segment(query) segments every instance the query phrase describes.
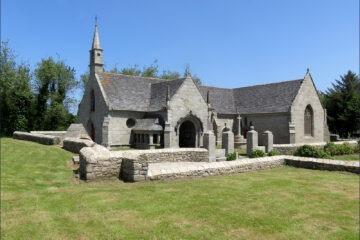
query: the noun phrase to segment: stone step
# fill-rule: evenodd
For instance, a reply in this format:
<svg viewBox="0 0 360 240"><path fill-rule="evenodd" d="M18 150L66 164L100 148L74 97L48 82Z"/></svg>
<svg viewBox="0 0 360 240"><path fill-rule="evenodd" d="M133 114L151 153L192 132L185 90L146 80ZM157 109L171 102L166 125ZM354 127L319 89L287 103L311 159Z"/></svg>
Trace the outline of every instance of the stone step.
<svg viewBox="0 0 360 240"><path fill-rule="evenodd" d="M75 164L79 164L79 156L73 156L72 159L73 163Z"/></svg>

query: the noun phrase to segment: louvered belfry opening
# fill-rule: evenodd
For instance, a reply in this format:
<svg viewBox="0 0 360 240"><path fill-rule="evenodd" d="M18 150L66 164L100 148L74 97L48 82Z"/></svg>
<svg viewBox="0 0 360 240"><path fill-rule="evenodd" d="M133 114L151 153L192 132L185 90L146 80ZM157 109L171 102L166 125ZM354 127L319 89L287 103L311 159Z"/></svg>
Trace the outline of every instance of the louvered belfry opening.
<svg viewBox="0 0 360 240"><path fill-rule="evenodd" d="M313 111L310 105L308 105L305 110L304 115L304 132L305 136L313 136Z"/></svg>

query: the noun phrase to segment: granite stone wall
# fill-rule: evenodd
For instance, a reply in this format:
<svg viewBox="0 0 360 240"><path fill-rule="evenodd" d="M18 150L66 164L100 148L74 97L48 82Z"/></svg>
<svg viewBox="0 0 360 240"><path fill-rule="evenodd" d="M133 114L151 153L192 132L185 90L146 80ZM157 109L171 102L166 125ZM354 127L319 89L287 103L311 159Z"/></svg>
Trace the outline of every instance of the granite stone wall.
<svg viewBox="0 0 360 240"><path fill-rule="evenodd" d="M179 147L179 137L178 132L175 132L175 128L179 129L178 122L183 118L187 116L192 115L199 119L201 121L203 129L202 130L204 133L207 129L208 111L208 107L205 101L194 82L188 78L182 83L182 85L171 99L170 102L170 108L168 111L168 120L171 125L172 129L170 140L171 140L171 147ZM199 144L198 146L202 146L202 135L196 137Z"/></svg>
<svg viewBox="0 0 360 240"><path fill-rule="evenodd" d="M108 146L108 139L103 138L103 125L105 116L107 116L108 112L107 101L106 96L99 81L95 75L91 75L88 84L86 84L86 88L78 109L79 122L83 124L88 133L90 133L90 128L89 123L92 122L95 128L95 137L94 141L99 144L106 146ZM92 90L94 90L95 98L95 111L91 111L90 106L91 108L91 99L90 95Z"/></svg>
<svg viewBox="0 0 360 240"><path fill-rule="evenodd" d="M109 178L119 178L128 181L139 181L140 179L144 180L147 172L147 167L149 163L174 162L209 162L208 153L207 149L197 148L165 149L143 150L110 151L104 147L96 144L92 147L85 147L80 150L80 178L84 180L89 180Z"/></svg>
<svg viewBox="0 0 360 240"><path fill-rule="evenodd" d="M16 131L13 134L13 138L16 139L22 140L31 141L46 145L57 145L61 143L61 138L57 136L46 135L37 133L32 133Z"/></svg>
<svg viewBox="0 0 360 240"><path fill-rule="evenodd" d="M360 170L359 163L358 161L346 161L336 160L322 159L310 158L291 156L289 159L287 156L283 156L285 157L285 162L284 162L286 165L301 168L332 171L343 171L350 172L358 174L360 174Z"/></svg>
<svg viewBox="0 0 360 240"><path fill-rule="evenodd" d="M65 138L63 141L63 148L68 151L75 153L79 153L82 148L87 147L91 147L95 145L96 144L92 141L87 139L71 138Z"/></svg>
<svg viewBox="0 0 360 240"><path fill-rule="evenodd" d="M191 178L204 177L218 175L226 175L246 172L255 171L272 168L282 167L284 164L284 159L280 158L269 161L265 158L258 161L245 162L247 161L242 160L219 162L207 163L203 166L199 168L193 169L187 170L189 171L167 172L165 171L162 173L155 175L146 176L145 179L139 178L138 181L145 180L168 180L182 178Z"/></svg>
<svg viewBox="0 0 360 240"><path fill-rule="evenodd" d="M295 143L308 143L321 142L325 141L324 136L324 129L326 126L326 118L324 109L321 103L316 89L314 85L310 75L306 75L303 82L301 86L298 94L295 98L291 107L291 122L295 124ZM313 136L304 136L304 114L305 110L308 105L310 105L313 111ZM274 139L276 144L276 139Z"/></svg>
<svg viewBox="0 0 360 240"><path fill-rule="evenodd" d="M245 118L249 128L251 121L255 129L259 134L259 145L263 145L264 140L262 134L263 132L268 130L273 133L273 139L275 144L284 144L289 143L289 130L288 125L290 118L290 113L278 113L276 114L261 114L241 115L243 124L245 127Z"/></svg>

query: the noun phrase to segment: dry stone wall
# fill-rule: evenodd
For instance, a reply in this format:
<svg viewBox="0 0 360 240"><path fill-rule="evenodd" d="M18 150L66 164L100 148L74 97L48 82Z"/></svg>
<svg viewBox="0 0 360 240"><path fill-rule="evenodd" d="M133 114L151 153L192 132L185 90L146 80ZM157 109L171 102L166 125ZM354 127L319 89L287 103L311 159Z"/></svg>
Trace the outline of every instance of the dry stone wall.
<svg viewBox="0 0 360 240"><path fill-rule="evenodd" d="M96 144L92 141L87 139L71 138L65 138L63 141L63 148L68 151L75 153L79 153L82 148L87 147L91 147L95 145Z"/></svg>
<svg viewBox="0 0 360 240"><path fill-rule="evenodd" d="M147 171L147 167L149 163L174 162L209 162L208 153L207 149L197 148L167 149L143 150L111 151L104 147L99 145L96 145L92 147L85 147L80 150L80 178L86 180L110 178L120 178L126 181L139 181L140 179L145 180Z"/></svg>
<svg viewBox="0 0 360 240"><path fill-rule="evenodd" d="M13 138L16 139L22 140L31 141L46 145L56 145L61 143L61 138L57 136L53 136L36 133L32 133L16 131L13 134Z"/></svg>

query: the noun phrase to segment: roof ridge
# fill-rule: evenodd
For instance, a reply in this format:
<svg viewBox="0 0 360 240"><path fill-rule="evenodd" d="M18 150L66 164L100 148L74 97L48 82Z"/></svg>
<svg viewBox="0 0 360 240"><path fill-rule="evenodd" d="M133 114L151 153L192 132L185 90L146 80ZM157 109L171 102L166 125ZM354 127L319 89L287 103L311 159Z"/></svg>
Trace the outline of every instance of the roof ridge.
<svg viewBox="0 0 360 240"><path fill-rule="evenodd" d="M262 84L247 86L235 88L232 88L232 90L242 89L247 88L257 87L261 86L265 86L279 84L298 81L302 81L305 79L293 79L295 80L290 80L275 82Z"/></svg>
<svg viewBox="0 0 360 240"><path fill-rule="evenodd" d="M150 79L162 81L168 81L165 79L158 78L152 77L147 77L134 75L130 75L119 73L108 72L105 72L101 74L117 75L136 78Z"/></svg>
<svg viewBox="0 0 360 240"><path fill-rule="evenodd" d="M203 85L199 87L213 88L211 89L231 90L234 90L246 88L256 87L260 86L264 86L276 84L287 83L287 82L300 81L305 80L303 79L296 79L292 80L288 80L284 81L274 82L269 83L261 84L254 85L241 87L231 88L226 88L210 86Z"/></svg>
<svg viewBox="0 0 360 240"><path fill-rule="evenodd" d="M187 78L175 78L177 79L166 80L168 79L161 79L165 81L158 82L152 83L151 82L152 85L157 84L171 82L178 80L184 80Z"/></svg>

